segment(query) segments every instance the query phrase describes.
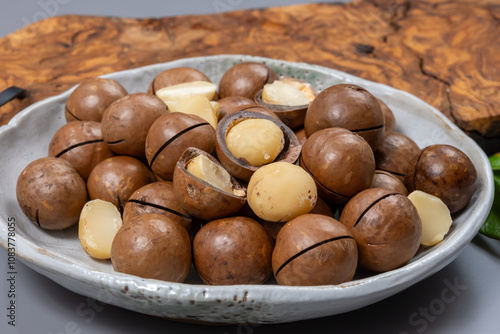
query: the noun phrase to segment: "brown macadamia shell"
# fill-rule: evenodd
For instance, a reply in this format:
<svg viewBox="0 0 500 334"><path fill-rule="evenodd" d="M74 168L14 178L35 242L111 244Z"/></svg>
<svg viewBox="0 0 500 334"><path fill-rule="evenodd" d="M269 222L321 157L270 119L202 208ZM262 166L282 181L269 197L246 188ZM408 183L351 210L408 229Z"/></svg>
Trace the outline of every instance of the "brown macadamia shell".
<svg viewBox="0 0 500 334"><path fill-rule="evenodd" d="M360 136L348 130L341 128L328 128L316 132L310 137L306 141L302 148L302 152L300 158L300 165L313 176L317 184L320 197L329 203L341 204L346 203L353 196L359 192L370 187L375 170L375 161L372 150L366 141Z"/></svg>
<svg viewBox="0 0 500 334"><path fill-rule="evenodd" d="M452 214L458 212L466 207L478 187L477 180L477 172L473 163L467 155L458 148L448 145L432 145L422 149L415 157L410 164L411 166L405 180L405 185L410 193L415 190L419 190L435 196L441 199L447 206Z"/></svg>
<svg viewBox="0 0 500 334"><path fill-rule="evenodd" d="M386 171L376 170L370 188L381 188L388 189L400 193L405 196L409 194L407 189L403 182L398 178L392 174Z"/></svg>
<svg viewBox="0 0 500 334"><path fill-rule="evenodd" d="M220 110L218 119L219 121L226 115L239 110L244 107L254 105L255 101L247 97L239 96L228 96L217 101L220 107Z"/></svg>
<svg viewBox="0 0 500 334"><path fill-rule="evenodd" d="M188 275L191 265L191 242L187 231L182 225L162 214L150 213L134 217L128 224L121 227L114 238L111 249L111 261L115 271L146 278L157 279L172 282L183 282Z"/></svg>
<svg viewBox="0 0 500 334"><path fill-rule="evenodd" d="M339 284L352 280L356 270L358 257L356 243L353 237L347 228L335 219L327 216L314 214L305 214L294 219L285 224L278 234L272 258L273 271L278 283L282 285L307 286Z"/></svg>
<svg viewBox="0 0 500 334"><path fill-rule="evenodd" d="M132 157L126 156L114 156L103 161L96 166L91 173L87 181L87 187L90 199L101 199L112 203L121 211L126 202L134 192L145 185L155 181L154 175L148 167L140 161Z"/></svg>
<svg viewBox="0 0 500 334"><path fill-rule="evenodd" d="M176 196L183 207L189 214L197 218L205 220L212 220L230 216L236 214L246 202L246 190L235 178L230 175L233 189L238 191L242 194L229 193L215 187L209 183L193 175L187 171L187 166L191 160L200 155L204 155L212 162L222 168L224 168L213 156L201 150L194 148L188 148L180 158L176 165L173 178L173 184Z"/></svg>
<svg viewBox="0 0 500 334"><path fill-rule="evenodd" d="M211 82L211 80L202 72L194 68L186 67L178 67L176 68L168 69L156 75L156 76L150 84L148 89L148 93L155 94L159 89L183 83L197 81L202 81Z"/></svg>
<svg viewBox="0 0 500 334"><path fill-rule="evenodd" d="M53 137L49 145L48 156L53 157L59 157L70 162L84 180L87 180L93 168L102 161L115 155L102 140L101 127L101 123L92 121L72 121L59 128Z"/></svg>
<svg viewBox="0 0 500 334"><path fill-rule="evenodd" d="M193 258L195 267L199 275L208 285L256 284L262 284L269 278L272 273L271 260L273 245L271 238L260 224L250 218L242 217L232 217L212 221L202 227L195 237L193 243Z"/></svg>
<svg viewBox="0 0 500 334"><path fill-rule="evenodd" d="M422 232L422 225L416 208L406 196L387 189L377 188L372 188L363 191L352 198L343 209L340 220L349 230L354 237L358 246L359 258L359 265L366 269L378 272L384 272L398 268L409 262L419 249Z"/></svg>
<svg viewBox="0 0 500 334"><path fill-rule="evenodd" d="M215 130L208 122L197 116L175 112L161 116L151 126L146 139L146 155L149 165L155 174L163 180L168 181L172 180L175 167L178 160L186 149L190 147L198 148L208 153L213 153L215 146Z"/></svg>
<svg viewBox="0 0 500 334"><path fill-rule="evenodd" d="M258 91L267 83L271 83L278 78L277 74L267 66L263 64L255 62L243 62L235 65L226 71L222 77L219 84L219 95L221 99L230 96L243 96L253 100Z"/></svg>
<svg viewBox="0 0 500 334"><path fill-rule="evenodd" d="M36 160L27 165L25 169L21 172L18 178L16 188L16 194L17 200L22 210L27 217L37 225L45 229L52 230L58 230L67 228L78 222L81 211L87 201L87 192L84 181L72 165L64 159L51 157L45 157Z"/></svg>
<svg viewBox="0 0 500 334"><path fill-rule="evenodd" d="M378 101L384 116L385 130L386 131L388 131L395 132L397 124L396 121L393 111L381 100L377 98L377 102Z"/></svg>
<svg viewBox="0 0 500 334"><path fill-rule="evenodd" d="M101 122L103 139L110 149L119 155L127 155L135 157L141 160L145 158L145 142L149 129L155 120L169 111L164 102L155 96L147 93L134 93L126 96L112 103L105 111Z"/></svg>
<svg viewBox="0 0 500 334"><path fill-rule="evenodd" d="M386 131L383 136L381 141L374 153L377 169L386 171L398 177L402 182L411 167L410 164L413 158L420 152L420 148L418 146L412 139L405 135L400 133Z"/></svg>
<svg viewBox="0 0 500 334"><path fill-rule="evenodd" d="M127 95L127 92L124 87L114 80L95 77L83 80L70 95L65 106L65 117L68 122L76 120L83 121L93 121L100 122L103 114L107 107L113 102Z"/></svg>
<svg viewBox="0 0 500 334"><path fill-rule="evenodd" d="M162 214L186 227L186 229L190 229L192 219L184 209L175 194L174 190L173 183L169 181L157 181L144 186L135 191L129 198L124 207L123 216L123 223L126 224L133 218L140 215L151 213L155 213Z"/></svg>
<svg viewBox="0 0 500 334"><path fill-rule="evenodd" d="M330 87L319 93L311 103L306 114L304 125L307 137L320 130L333 127L341 127L352 131L363 137L369 144L374 149L378 146L384 132L384 117L380 105L374 96L365 89L356 85L350 84L339 84Z"/></svg>

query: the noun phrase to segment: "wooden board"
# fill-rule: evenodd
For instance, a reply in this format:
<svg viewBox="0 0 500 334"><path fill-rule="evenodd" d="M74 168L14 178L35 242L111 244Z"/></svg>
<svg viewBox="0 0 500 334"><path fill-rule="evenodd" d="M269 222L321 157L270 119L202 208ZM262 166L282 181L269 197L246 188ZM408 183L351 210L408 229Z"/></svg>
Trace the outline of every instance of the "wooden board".
<svg viewBox="0 0 500 334"><path fill-rule="evenodd" d="M298 5L260 10L245 10L211 15L170 17L157 19L135 19L79 16L59 16L35 23L0 39L0 91L13 85L28 89L29 95L21 100L15 100L0 108L0 124L5 124L19 111L30 104L64 91L87 77L185 57L220 54L247 54L323 65L401 89L417 96L431 104L477 139L500 137L500 7L499 1L389 0L366 0L343 4L330 3Z"/></svg>

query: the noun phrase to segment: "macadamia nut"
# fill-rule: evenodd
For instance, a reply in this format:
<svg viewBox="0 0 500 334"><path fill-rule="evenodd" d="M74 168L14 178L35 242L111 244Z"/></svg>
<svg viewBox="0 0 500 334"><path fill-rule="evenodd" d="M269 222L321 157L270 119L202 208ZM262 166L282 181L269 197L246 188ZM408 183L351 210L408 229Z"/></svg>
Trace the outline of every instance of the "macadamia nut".
<svg viewBox="0 0 500 334"><path fill-rule="evenodd" d="M97 199L86 203L82 210L79 221L79 237L81 245L87 254L96 259L109 259L110 255L112 242L117 232L123 224L121 215L115 205L109 202Z"/></svg>
<svg viewBox="0 0 500 334"><path fill-rule="evenodd" d="M282 130L272 121L264 119L246 119L237 124L230 129L226 136L226 140L227 146L231 153L238 159L242 158L246 160L252 165L259 166L272 162L277 157L284 147L284 135Z"/></svg>
<svg viewBox="0 0 500 334"><path fill-rule="evenodd" d="M416 208L420 217L422 224L422 232L421 245L428 246L432 246L437 244L443 240L445 235L447 234L452 224L452 220L449 209L443 201L437 197L421 191L412 191L408 198Z"/></svg>
<svg viewBox="0 0 500 334"><path fill-rule="evenodd" d="M310 212L315 206L317 199L317 190L314 179L305 170L298 166L290 163L282 162L277 162L262 167L253 174L248 185L247 194L247 199L250 207L257 216L268 221L288 221L300 215Z"/></svg>

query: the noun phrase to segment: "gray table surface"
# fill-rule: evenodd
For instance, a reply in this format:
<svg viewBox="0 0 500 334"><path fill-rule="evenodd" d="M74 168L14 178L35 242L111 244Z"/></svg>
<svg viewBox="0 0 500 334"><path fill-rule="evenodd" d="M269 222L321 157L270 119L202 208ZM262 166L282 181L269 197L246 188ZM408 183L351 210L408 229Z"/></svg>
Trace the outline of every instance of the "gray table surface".
<svg viewBox="0 0 500 334"><path fill-rule="evenodd" d="M7 251L0 247L0 333L7 334L15 333L28 334L35 333L50 334L71 333L75 334L94 333L175 333L187 332L237 334L288 332L387 333L401 334L406 333L499 333L500 297L500 242L478 234L454 261L439 272L402 292L375 304L348 313L318 319L275 325L202 326L160 319L126 310L110 305L105 305L69 291L17 261L16 290L16 327L8 325L9 279L7 264ZM224 10L277 6L314 1L276 0L224 0L204 1L200 0L171 2L156 0L127 1L77 0L34 0L14 1L0 0L0 36L4 36L32 22L54 15L77 14L131 17L157 17L209 13L215 13Z"/></svg>

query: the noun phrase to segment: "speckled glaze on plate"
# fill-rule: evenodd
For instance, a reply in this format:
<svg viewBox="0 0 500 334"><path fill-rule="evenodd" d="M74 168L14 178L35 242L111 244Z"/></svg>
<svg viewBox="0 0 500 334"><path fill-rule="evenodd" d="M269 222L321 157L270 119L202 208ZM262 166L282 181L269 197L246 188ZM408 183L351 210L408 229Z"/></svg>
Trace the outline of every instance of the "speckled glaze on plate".
<svg viewBox="0 0 500 334"><path fill-rule="evenodd" d="M368 277L359 278L345 284L314 287L294 287L278 286L273 282L263 285L207 286L192 272L185 283L172 283L138 277L114 272L109 261L96 261L87 256L79 244L76 226L63 231L50 232L42 230L26 218L16 201L15 190L18 175L29 162L47 155L48 145L55 131L65 123L64 105L72 90L29 106L0 129L0 242L4 248L8 247L8 222L15 218L17 259L71 291L117 306L158 317L216 323L280 323L321 317L349 311L371 304L397 293L436 272L451 262L476 234L487 216L493 200L493 176L486 156L475 143L434 108L410 94L331 69L318 66L240 55L220 55L184 59L115 73L103 76L117 80L131 93L145 91L156 74L168 68L187 66L199 69L217 83L227 68L242 61L264 62L280 75L293 76L310 82L320 90L337 83L353 83L364 87L381 99L394 111L398 125L398 130L414 139L420 147L438 143L454 145L470 156L478 172L479 187L467 209L455 216L451 231L440 244L422 251L408 264L396 270Z"/></svg>

